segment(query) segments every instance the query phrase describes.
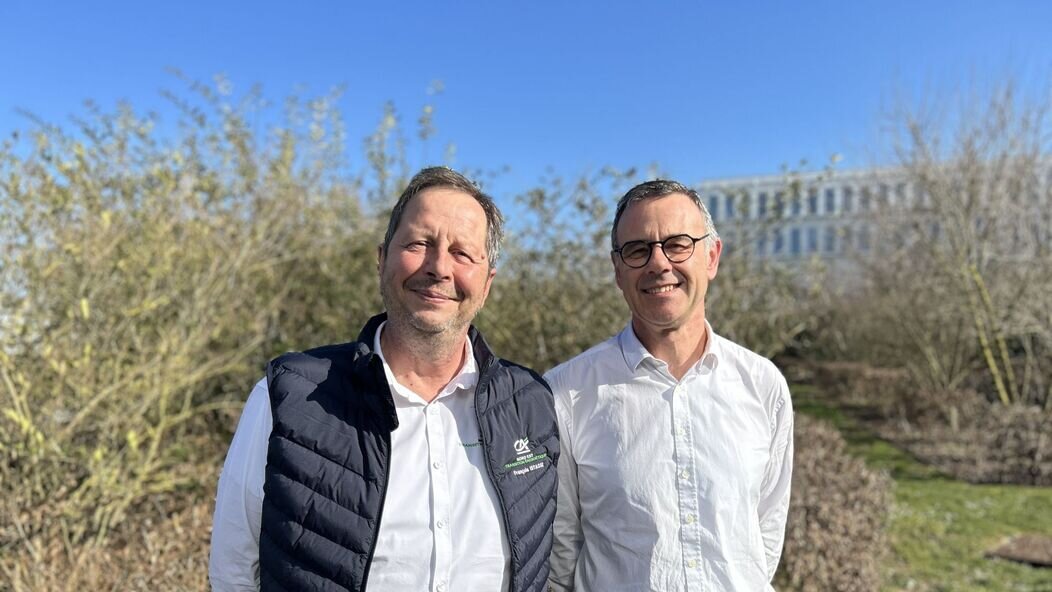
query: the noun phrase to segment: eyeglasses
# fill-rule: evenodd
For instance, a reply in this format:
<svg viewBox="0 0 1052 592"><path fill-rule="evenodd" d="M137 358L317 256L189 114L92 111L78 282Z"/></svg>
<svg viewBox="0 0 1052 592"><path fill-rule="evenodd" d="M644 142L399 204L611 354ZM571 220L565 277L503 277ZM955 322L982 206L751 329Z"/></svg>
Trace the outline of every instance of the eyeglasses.
<svg viewBox="0 0 1052 592"><path fill-rule="evenodd" d="M659 245L665 256L670 262L679 263L685 261L691 257L695 249L696 243L709 237L711 233L707 233L701 237L695 238L687 234L674 235L660 241L630 241L617 248L613 249L612 252L618 253L622 261L630 268L642 268L650 261L654 245Z"/></svg>

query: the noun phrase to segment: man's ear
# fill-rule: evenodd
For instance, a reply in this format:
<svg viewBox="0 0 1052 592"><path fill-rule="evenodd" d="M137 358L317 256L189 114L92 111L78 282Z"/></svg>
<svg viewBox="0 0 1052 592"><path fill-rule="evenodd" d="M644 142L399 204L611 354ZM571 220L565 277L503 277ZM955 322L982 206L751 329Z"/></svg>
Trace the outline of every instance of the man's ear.
<svg viewBox="0 0 1052 592"><path fill-rule="evenodd" d="M708 258L707 263L707 275L709 280L715 279L718 269L719 261L722 250L722 239L716 239L715 244L711 249L707 249L707 254Z"/></svg>
<svg viewBox="0 0 1052 592"><path fill-rule="evenodd" d="M615 282L619 289L624 289L622 285L622 281L621 268L618 264L618 260L619 256L617 253L611 252L610 255L612 265L614 269L615 275Z"/></svg>
<svg viewBox="0 0 1052 592"><path fill-rule="evenodd" d="M489 269L488 275L485 286L483 295L484 301L488 297L492 284L492 283L497 271L495 267Z"/></svg>

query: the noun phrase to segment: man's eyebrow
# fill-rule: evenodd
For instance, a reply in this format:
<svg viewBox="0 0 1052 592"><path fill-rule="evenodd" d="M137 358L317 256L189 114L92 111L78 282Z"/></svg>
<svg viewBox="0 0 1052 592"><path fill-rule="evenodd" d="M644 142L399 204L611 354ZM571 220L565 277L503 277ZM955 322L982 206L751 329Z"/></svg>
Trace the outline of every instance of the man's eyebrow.
<svg viewBox="0 0 1052 592"><path fill-rule="evenodd" d="M646 243L660 242L676 236L694 236L689 232L674 232L669 234L663 235L663 238L656 239L652 240L648 239L634 239L625 241L621 244L625 244L633 242L648 242Z"/></svg>

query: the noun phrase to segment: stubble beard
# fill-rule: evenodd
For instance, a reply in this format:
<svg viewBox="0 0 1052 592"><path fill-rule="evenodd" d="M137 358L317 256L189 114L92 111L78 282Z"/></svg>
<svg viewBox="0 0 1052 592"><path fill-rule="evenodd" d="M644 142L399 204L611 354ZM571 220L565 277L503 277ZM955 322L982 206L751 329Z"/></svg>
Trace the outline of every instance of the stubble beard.
<svg viewBox="0 0 1052 592"><path fill-rule="evenodd" d="M416 356L429 358L447 355L463 345L460 340L466 333L466 329L479 311L480 307L473 310L459 310L446 320L437 323L428 321L406 307L404 301L399 299L389 288L387 282L382 280L380 284L381 296L388 314L387 321L395 332L404 337L403 342Z"/></svg>

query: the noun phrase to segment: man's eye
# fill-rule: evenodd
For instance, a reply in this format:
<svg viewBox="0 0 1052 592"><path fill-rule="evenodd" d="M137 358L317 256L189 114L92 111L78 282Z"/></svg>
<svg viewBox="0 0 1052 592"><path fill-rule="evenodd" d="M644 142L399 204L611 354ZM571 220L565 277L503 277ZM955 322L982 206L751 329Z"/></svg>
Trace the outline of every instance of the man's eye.
<svg viewBox="0 0 1052 592"><path fill-rule="evenodd" d="M623 256L627 259L641 259L646 256L648 249L646 245L640 244L629 244L624 247L622 251Z"/></svg>
<svg viewBox="0 0 1052 592"><path fill-rule="evenodd" d="M460 250L456 250L452 252L454 257L459 261L466 263L475 263L476 261L474 257L465 251Z"/></svg>

